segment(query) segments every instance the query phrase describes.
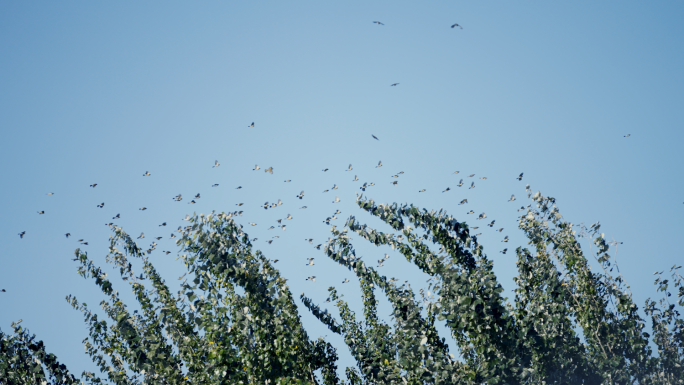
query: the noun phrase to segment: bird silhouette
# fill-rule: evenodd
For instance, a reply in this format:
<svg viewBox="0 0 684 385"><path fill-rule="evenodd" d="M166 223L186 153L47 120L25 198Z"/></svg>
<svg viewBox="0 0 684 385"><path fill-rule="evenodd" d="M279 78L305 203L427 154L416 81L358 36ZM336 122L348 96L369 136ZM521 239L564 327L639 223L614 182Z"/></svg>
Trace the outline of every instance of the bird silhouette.
<svg viewBox="0 0 684 385"><path fill-rule="evenodd" d="M391 84L391 86L396 86L400 84L398 83L395 83Z"/></svg>
<svg viewBox="0 0 684 385"><path fill-rule="evenodd" d="M380 160L378 164L376 167L377 168L382 167L382 163Z"/></svg>
<svg viewBox="0 0 684 385"><path fill-rule="evenodd" d="M255 125L254 121L253 123L252 121L251 125L248 126L248 128L253 128Z"/></svg>
<svg viewBox="0 0 684 385"><path fill-rule="evenodd" d="M97 205L98 208L103 208L103 207L105 203L103 201L102 203Z"/></svg>
<svg viewBox="0 0 684 385"><path fill-rule="evenodd" d="M50 196L55 194L52 192L50 192L46 194L46 195Z"/></svg>
<svg viewBox="0 0 684 385"><path fill-rule="evenodd" d="M97 185L97 183L93 184L90 185L91 188L95 188Z"/></svg>
<svg viewBox="0 0 684 385"><path fill-rule="evenodd" d="M25 236L26 231L23 231L17 235L20 235L20 238L23 239L24 234Z"/></svg>
<svg viewBox="0 0 684 385"><path fill-rule="evenodd" d="M71 234L70 233L66 233L65 236L68 240L69 236L71 236Z"/></svg>
<svg viewBox="0 0 684 385"><path fill-rule="evenodd" d="M37 213L40 215L46 214L45 213L44 209L43 211L38 211Z"/></svg>
<svg viewBox="0 0 684 385"><path fill-rule="evenodd" d="M449 191L450 191L450 189L448 186L443 192L443 193Z"/></svg>
<svg viewBox="0 0 684 385"><path fill-rule="evenodd" d="M380 25L384 25L385 24L379 21L373 21L373 23Z"/></svg>
<svg viewBox="0 0 684 385"><path fill-rule="evenodd" d="M254 166L256 167L252 170L254 171L258 170L261 168L257 165Z"/></svg>
<svg viewBox="0 0 684 385"><path fill-rule="evenodd" d="M378 137L377 137L373 134L372 133L372 137L377 140L379 141Z"/></svg>
<svg viewBox="0 0 684 385"><path fill-rule="evenodd" d="M349 164L349 165L347 170L344 171L352 171L352 164Z"/></svg>
<svg viewBox="0 0 684 385"><path fill-rule="evenodd" d="M143 175L144 176L150 176L152 175L148 172L150 171L146 171Z"/></svg>
<svg viewBox="0 0 684 385"><path fill-rule="evenodd" d="M523 177L523 173L520 173L520 174L516 179L520 181L521 181Z"/></svg>
<svg viewBox="0 0 684 385"><path fill-rule="evenodd" d="M460 29L464 29L458 24L454 24L450 26L452 27L451 28L459 27Z"/></svg>
<svg viewBox="0 0 684 385"><path fill-rule="evenodd" d="M267 173L273 174L273 167L268 167L270 168L265 169L264 172L269 172Z"/></svg>
<svg viewBox="0 0 684 385"><path fill-rule="evenodd" d="M218 161L219 160L215 160L215 163L213 167L211 168L219 167L220 165Z"/></svg>

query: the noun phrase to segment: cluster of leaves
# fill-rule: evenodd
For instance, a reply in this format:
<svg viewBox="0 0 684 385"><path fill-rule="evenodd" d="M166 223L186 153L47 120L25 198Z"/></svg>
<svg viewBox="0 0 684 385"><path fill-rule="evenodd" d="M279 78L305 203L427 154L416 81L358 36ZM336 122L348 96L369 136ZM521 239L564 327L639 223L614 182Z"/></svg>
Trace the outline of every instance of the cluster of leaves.
<svg viewBox="0 0 684 385"><path fill-rule="evenodd" d="M339 320L303 294L299 297L312 314L333 332L342 335L358 366L346 369L347 384L502 384L575 383L598 384L684 384L684 324L676 307L684 307L684 280L674 265L670 281L657 272L656 286L665 295L660 301L646 300L645 315L651 319L652 339L624 280L608 253L609 246L598 223L588 228L565 222L552 198L527 190L536 205L519 218L519 227L529 239L529 247L516 249L518 272L514 303L508 302L483 248L465 222L460 222L443 211L432 212L409 205L386 205L358 197L359 208L390 226L384 233L350 218L341 231L332 226L332 237L323 249L328 257L356 274L362 288L363 314L361 321L334 287L329 287L330 299L339 310ZM118 268L121 278L131 286L140 310L129 311L105 273L77 249L80 275L94 280L108 298L100 303L108 319L101 319L84 303L69 295L68 302L83 313L91 335L84 340L86 350L107 380L85 371L82 376L85 383L146 384L319 384L338 384L336 349L322 339L310 340L301 324L297 308L284 278L259 251L253 251L247 235L226 213L194 216L177 241L191 282L184 281L174 296L142 251L122 229L115 226L107 260ZM18 383L52 376L54 383L73 383L74 378L25 331L15 325L15 336L0 341L0 374ZM351 243L352 233L378 247L391 247L431 278L427 294L421 289L419 299L410 286L382 275L358 257ZM601 272L592 272L580 244L582 238L591 239ZM384 294L393 308L391 321L379 318L376 288ZM444 322L459 351L451 353L446 339L437 332L436 321ZM133 274L131 258L141 259L145 277ZM677 303L669 303L670 286L677 290Z"/></svg>

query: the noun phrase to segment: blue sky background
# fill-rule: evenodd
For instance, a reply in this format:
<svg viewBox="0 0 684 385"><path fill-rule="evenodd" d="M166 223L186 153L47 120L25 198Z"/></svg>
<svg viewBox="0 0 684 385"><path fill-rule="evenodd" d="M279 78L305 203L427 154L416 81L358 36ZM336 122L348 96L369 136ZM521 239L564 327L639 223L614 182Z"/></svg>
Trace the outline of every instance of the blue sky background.
<svg viewBox="0 0 684 385"><path fill-rule="evenodd" d="M639 305L655 293L652 273L682 261L683 204L684 36L684 2L410 1L294 2L27 2L0 2L0 174L4 220L0 226L0 289L0 328L8 332L12 321L22 319L73 372L94 368L80 342L88 333L81 316L63 300L68 293L95 304L103 298L92 281L80 279L71 259L81 237L91 258L104 266L111 218L120 212L117 224L133 235L163 236L151 259L172 286L183 272L181 263L161 250L177 251L169 236L187 213L244 209L239 220L267 256L275 260L297 296L301 292L324 304L328 286L335 284L356 309L361 310L355 278L303 240L312 236L316 245L327 240L329 227L320 222L339 208L338 227L350 214L372 225L380 224L353 206L362 182L377 183L365 193L379 202L407 202L430 209L444 208L458 219L482 228L481 240L511 300L515 273L515 255L498 253L504 246L512 250L526 242L516 225L525 185L557 199L562 214L573 223L600 221L608 238L623 242L617 258ZM370 248L357 238L355 248L372 264L388 251L393 257L382 268L386 274L424 285L425 278L389 250ZM339 350L341 367L353 363L343 342L317 323L302 307L302 318L313 339L325 335ZM506 230L500 234L465 214L469 210L486 213ZM266 229L290 213L286 231ZM260 205L282 199L284 205L265 211ZM187 204L196 193L203 195L194 206ZM314 267L305 267L307 257L317 257ZM391 175L404 171L395 188ZM274 175L251 169L274 167ZM315 283L304 281L310 274L319 277ZM115 288L129 292L123 281ZM336 183L340 189L322 194ZM468 185L457 189L461 177ZM473 178L477 188L466 189ZM171 200L180 192L183 202ZM294 197L304 189L303 201ZM264 241L279 236L270 246ZM467 197L469 205L456 205Z"/></svg>

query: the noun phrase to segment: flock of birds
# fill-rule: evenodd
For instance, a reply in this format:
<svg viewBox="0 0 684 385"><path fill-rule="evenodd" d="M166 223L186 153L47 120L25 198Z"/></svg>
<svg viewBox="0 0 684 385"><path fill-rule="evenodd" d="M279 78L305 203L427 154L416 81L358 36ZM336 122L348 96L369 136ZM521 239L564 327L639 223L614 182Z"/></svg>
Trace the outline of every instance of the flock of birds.
<svg viewBox="0 0 684 385"><path fill-rule="evenodd" d="M285 221L293 220L293 216L288 213L285 217L276 221L277 225L271 225L268 230L280 229L286 231L287 226ZM266 210L273 209L283 205L283 201L279 199L274 202L267 201L260 207ZM163 237L157 235L146 250L148 254L156 250L157 244ZM333 213L322 222L330 226L330 222L339 218L336 216L342 212L338 209ZM396 180L389 182L394 186L398 186L398 179L405 173L401 171L390 177ZM364 192L369 188L375 186L374 182L365 182L358 188ZM113 221L121 218L121 214L117 213L106 225L111 227L116 225ZM176 231L170 234L170 239L176 238L175 232L182 232L189 227L179 226ZM227 214L229 218L243 215L242 209ZM187 204L195 204L201 197L201 193L197 193ZM382 267L390 255L386 254L378 262L378 267ZM306 192L303 190L293 197L303 201ZM322 193L328 193L339 188L336 183L331 188L323 190ZM179 202L183 200L182 193L172 197L173 201ZM307 258L306 266L315 266L314 258ZM487 215L483 212L476 217L477 221L487 219ZM274 174L274 167L263 168L264 173ZM269 244L281 237L277 235L265 242ZM340 197L336 196L331 202L335 204L341 202ZM464 179L460 179L456 187L461 187L465 185ZM22 239L27 235L26 230L17 234ZM78 242L83 245L88 245L88 241L79 238ZM141 240L146 238L145 233L141 232L137 239ZM306 277L307 281L315 282L316 276ZM148 170L141 175L145 177L153 176ZM468 204L468 199L462 199L458 205ZM217 159L211 168L218 168L220 164ZM106 205L104 201L95 206L101 209ZM353 171L353 165L349 164L345 172ZM469 189L473 189L476 187L475 181L471 181ZM492 220L487 226L494 228L496 220ZM314 245L314 238L308 238L304 240ZM256 164L252 171L258 171L263 169ZM312 246L320 251L323 243ZM522 180L524 173L520 173L515 179ZM516 201L515 195L511 195L509 202ZM383 167L382 161L379 161L375 168ZM157 227L166 227L168 222L163 222ZM464 178L474 178L476 174L469 174ZM509 237L505 236L501 242L509 242ZM41 209L38 214L43 216L47 213ZM189 221L191 217L187 214L183 221ZM505 255L508 249L505 248L499 252ZM374 140L380 140L376 135L370 134ZM99 184L93 183L89 188L96 188ZM452 188L448 187L442 193L450 192ZM257 226L257 222L247 222L252 226ZM168 255L172 252L164 249L162 252ZM352 181L360 181L357 174ZM141 207L137 210L145 211L148 207ZM475 214L475 210L469 210L467 214ZM69 238L72 234L67 232L64 237ZM53 196L55 192L48 192L47 196ZM501 233L505 229L499 228L495 230ZM349 281L346 277L341 283L348 283ZM252 122L248 127L253 128L256 124ZM474 226L470 229L477 230L480 226ZM328 172L329 168L324 168L321 172ZM245 203L237 203L236 206L241 207ZM142 274L138 279L142 280L146 278ZM425 192L427 189L420 189L419 193ZM306 204L299 209L307 209ZM279 259L273 259L273 263L277 263ZM487 177L480 177L481 180L487 180ZM218 187L220 184L213 184L212 187ZM259 238L254 238L250 241L255 242ZM526 210L524 206L517 211ZM455 176L461 171L454 171ZM288 178L285 183L292 182ZM242 185L235 188L242 189ZM7 292L3 288L1 292ZM476 236L483 234L479 232Z"/></svg>

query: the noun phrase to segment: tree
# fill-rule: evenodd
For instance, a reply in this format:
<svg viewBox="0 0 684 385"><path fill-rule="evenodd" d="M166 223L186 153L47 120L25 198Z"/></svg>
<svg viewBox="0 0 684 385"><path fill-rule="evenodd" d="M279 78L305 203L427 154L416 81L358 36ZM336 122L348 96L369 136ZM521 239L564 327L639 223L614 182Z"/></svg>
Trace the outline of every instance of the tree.
<svg viewBox="0 0 684 385"><path fill-rule="evenodd" d="M684 307L684 284L677 266L673 266L671 282L659 273L655 284L665 297L658 302L648 299L644 311L651 322L652 338L621 274L612 275L615 264L598 223L587 228L564 221L553 199L527 189L528 195L537 205L519 218L519 227L529 239L529 248L516 249L518 272L515 301L508 303L483 248L466 224L442 212L429 211L409 205L386 205L359 196L356 202L363 212L379 218L389 227L385 233L362 224L352 215L341 230L333 226L331 241L325 245L324 254L359 276L365 313L360 321L333 286L329 288L330 299L339 309L340 321L302 294L300 298L307 309L333 332L342 335L358 365L346 370L347 384L531 384L546 383L627 384L684 384L684 325L677 307ZM107 261L118 267L121 278L131 286L141 310L130 311L105 273L80 250L76 250L80 276L93 279L108 298L100 303L109 320L102 319L72 295L66 298L72 306L83 313L91 335L84 342L88 353L109 382L119 384L338 383L336 349L323 339L311 340L302 326L293 297L285 280L260 251L254 251L245 231L231 219L234 213L193 216L178 241L190 282L184 281L181 290L174 296L141 249L121 228L114 226ZM16 323L13 337L0 333L0 376L7 384L38 383L40 379L69 385L78 381ZM394 248L431 278L428 295L421 289L419 299L410 287L383 276L356 256L351 242L353 234L377 246ZM579 242L589 238L597 248L595 256L603 271L592 272ZM391 323L378 317L376 291L384 293L394 309ZM459 349L457 358L435 328L436 321L444 321ZM141 258L146 277L133 275L131 258ZM83 381L92 384L105 383L95 373L83 372ZM671 284L677 291L677 303L669 303Z"/></svg>

